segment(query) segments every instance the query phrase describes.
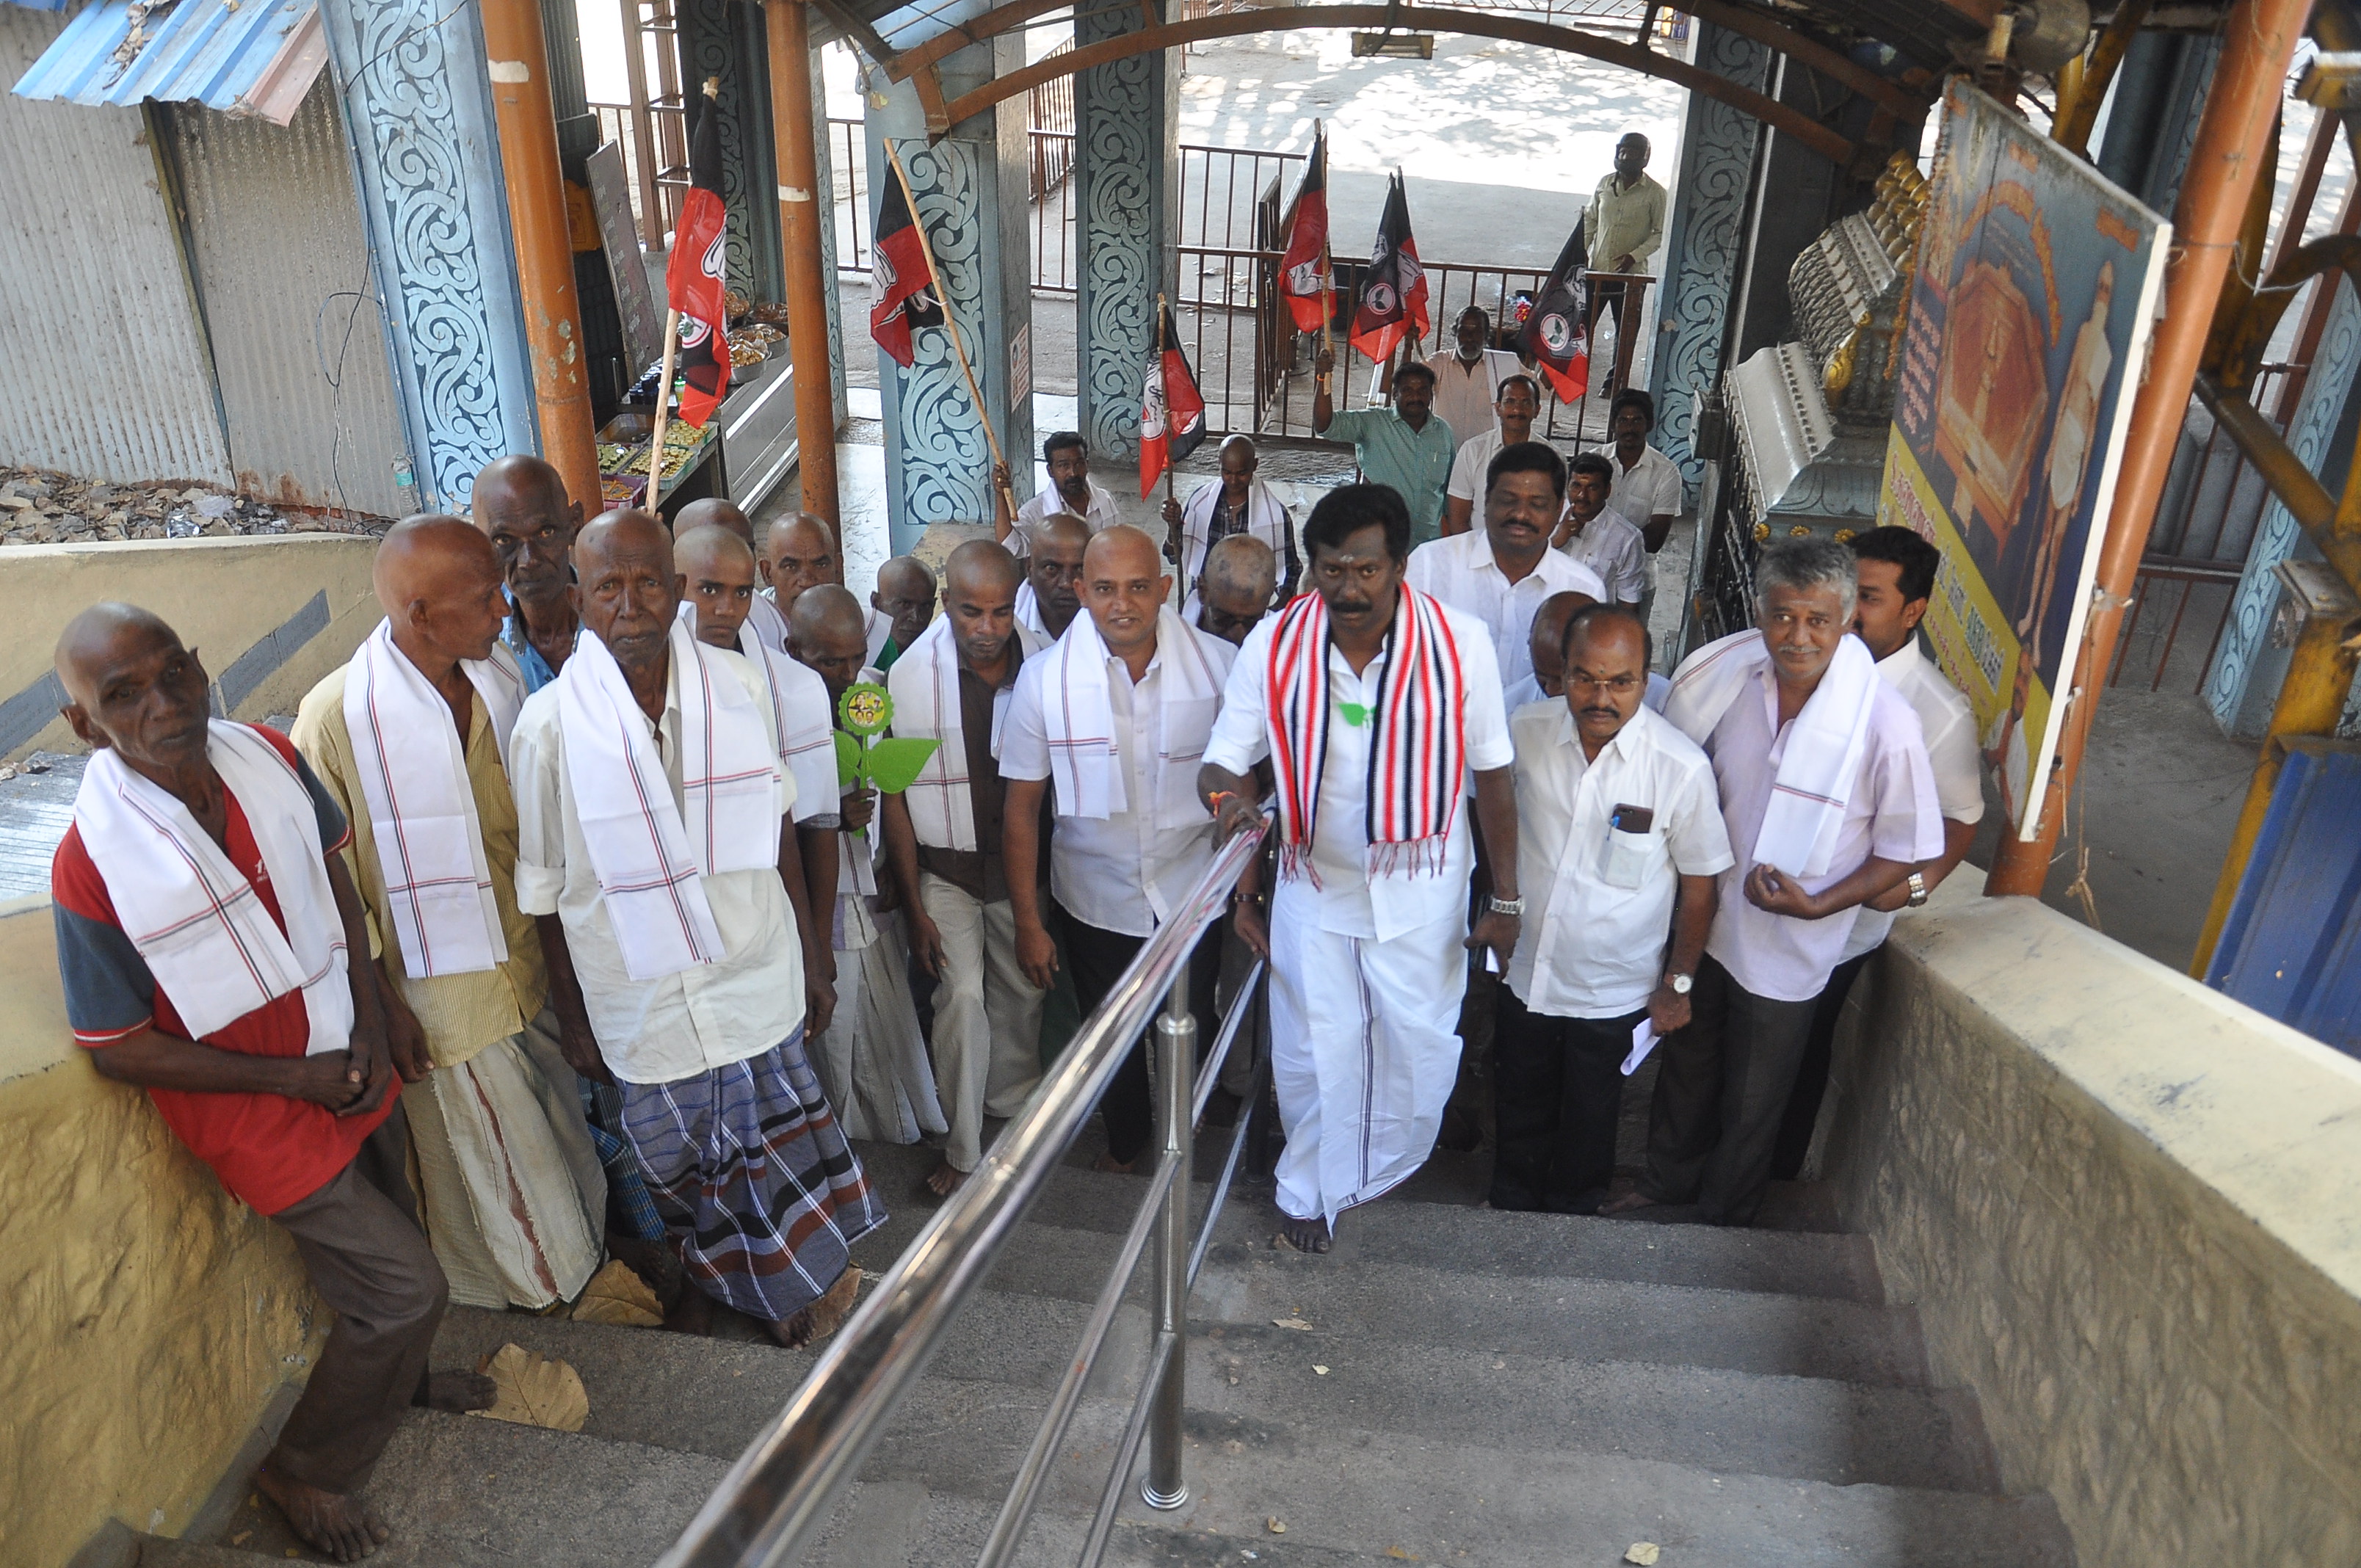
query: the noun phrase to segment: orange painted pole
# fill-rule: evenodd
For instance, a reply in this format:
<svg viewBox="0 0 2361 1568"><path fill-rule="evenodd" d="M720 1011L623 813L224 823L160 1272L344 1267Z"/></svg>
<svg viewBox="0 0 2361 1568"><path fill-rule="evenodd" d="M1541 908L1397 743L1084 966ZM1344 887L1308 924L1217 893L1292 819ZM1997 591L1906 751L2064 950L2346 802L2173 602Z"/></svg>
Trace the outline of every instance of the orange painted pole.
<svg viewBox="0 0 2361 1568"><path fill-rule="evenodd" d="M2041 894L2081 765L2100 687L2114 655L2146 543L2183 424L2203 348L2234 255L2253 183L2275 175L2263 158L2279 111L2286 73L2314 0L2239 0L2224 25L2225 46L2208 94L2174 214L2175 230L2166 277L2165 301L2134 412L2099 564L2092 607L2062 700L2070 702L2055 769L2033 837L2004 835L1985 883L1986 894L2037 896Z"/></svg>
<svg viewBox="0 0 2361 1568"><path fill-rule="evenodd" d="M832 193L816 191L818 164L810 39L806 0L769 0L765 7L789 343L796 403L801 509L840 527L840 506L827 306L828 278L823 265L821 224L833 222Z"/></svg>
<svg viewBox="0 0 2361 1568"><path fill-rule="evenodd" d="M480 7L544 457L556 468L572 498L591 513L601 509L595 422L587 377L573 253L550 90L545 40L537 0L483 0Z"/></svg>

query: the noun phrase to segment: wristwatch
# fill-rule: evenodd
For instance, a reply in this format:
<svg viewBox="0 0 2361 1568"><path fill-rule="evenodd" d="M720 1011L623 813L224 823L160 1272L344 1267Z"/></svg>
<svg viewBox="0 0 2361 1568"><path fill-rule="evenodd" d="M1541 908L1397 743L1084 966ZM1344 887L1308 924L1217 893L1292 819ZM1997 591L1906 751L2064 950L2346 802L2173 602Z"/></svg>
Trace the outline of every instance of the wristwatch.
<svg viewBox="0 0 2361 1568"><path fill-rule="evenodd" d="M1906 877L1906 884L1909 890L1907 907L1921 907L1929 901L1930 892L1921 872L1914 870Z"/></svg>
<svg viewBox="0 0 2361 1568"><path fill-rule="evenodd" d="M1525 903L1521 897L1516 899L1502 899L1496 896L1488 897L1488 908L1490 913L1504 916L1521 917L1525 911Z"/></svg>
<svg viewBox="0 0 2361 1568"><path fill-rule="evenodd" d="M1664 977L1664 981L1675 995L1686 996L1691 992L1694 983L1694 975L1684 972L1668 972Z"/></svg>

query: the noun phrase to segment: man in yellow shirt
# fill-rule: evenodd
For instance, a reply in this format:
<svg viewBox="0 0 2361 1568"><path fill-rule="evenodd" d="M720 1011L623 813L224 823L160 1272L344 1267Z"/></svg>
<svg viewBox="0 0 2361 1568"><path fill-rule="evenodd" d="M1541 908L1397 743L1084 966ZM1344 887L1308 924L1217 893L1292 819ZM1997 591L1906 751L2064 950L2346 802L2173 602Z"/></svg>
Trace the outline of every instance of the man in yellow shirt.
<svg viewBox="0 0 2361 1568"><path fill-rule="evenodd" d="M1585 247L1592 269L1620 273L1644 273L1663 241L1667 203L1666 189L1644 172L1652 149L1648 137L1634 131L1624 136L1617 144L1612 172L1600 181L1583 214ZM1598 313L1611 314L1616 319L1618 338L1633 324L1624 322L1624 283L1598 284ZM1612 372L1601 383L1612 390Z"/></svg>

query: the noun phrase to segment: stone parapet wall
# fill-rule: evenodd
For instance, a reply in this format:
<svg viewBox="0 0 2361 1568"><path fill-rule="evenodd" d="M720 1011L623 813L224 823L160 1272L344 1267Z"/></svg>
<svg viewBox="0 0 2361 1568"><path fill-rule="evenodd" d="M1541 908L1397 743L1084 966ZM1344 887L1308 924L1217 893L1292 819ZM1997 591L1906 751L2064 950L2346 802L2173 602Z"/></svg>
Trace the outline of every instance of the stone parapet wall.
<svg viewBox="0 0 2361 1568"><path fill-rule="evenodd" d="M1939 1378L1974 1389L2010 1489L2050 1491L2074 1536L2083 1568L2361 1563L2361 1066L2028 899L1982 900L1959 880L1928 910L1905 917L1860 987L1840 1040L1820 1168L1837 1185L1846 1224L1871 1234L1895 1298L1916 1301Z"/></svg>

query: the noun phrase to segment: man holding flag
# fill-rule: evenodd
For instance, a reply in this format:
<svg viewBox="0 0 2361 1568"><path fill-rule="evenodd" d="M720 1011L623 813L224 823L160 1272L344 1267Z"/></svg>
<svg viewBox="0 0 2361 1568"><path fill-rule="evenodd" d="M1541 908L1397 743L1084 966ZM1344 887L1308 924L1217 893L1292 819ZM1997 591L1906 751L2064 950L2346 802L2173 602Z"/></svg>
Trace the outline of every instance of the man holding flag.
<svg viewBox="0 0 2361 1568"><path fill-rule="evenodd" d="M1406 186L1399 170L1391 178L1368 269L1364 273L1347 342L1376 364L1387 361L1406 335L1422 342L1429 327L1428 289L1407 212Z"/></svg>
<svg viewBox="0 0 2361 1568"><path fill-rule="evenodd" d="M1390 488L1403 498L1412 522L1411 547L1440 536L1448 477L1457 449L1450 426L1431 412L1435 378L1428 365L1414 361L1401 367L1395 375L1393 407L1339 412L1334 409L1330 382L1334 356L1324 349L1317 358L1313 415L1314 432L1330 439L1352 442L1363 479Z"/></svg>

